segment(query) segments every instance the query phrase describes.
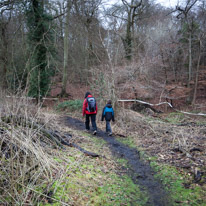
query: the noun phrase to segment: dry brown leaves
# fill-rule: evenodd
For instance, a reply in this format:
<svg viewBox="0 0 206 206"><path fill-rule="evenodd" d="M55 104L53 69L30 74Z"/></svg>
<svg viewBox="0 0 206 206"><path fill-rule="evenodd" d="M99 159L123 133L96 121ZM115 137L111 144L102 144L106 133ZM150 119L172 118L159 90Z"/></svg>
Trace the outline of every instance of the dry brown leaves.
<svg viewBox="0 0 206 206"><path fill-rule="evenodd" d="M156 118L150 117L149 118L136 112L128 110L124 110L124 112L117 117L118 121L113 129L116 134L121 134L126 137L131 136L133 140L137 147L141 148L145 151L151 156L157 156L157 161L170 164L178 167L188 169L192 174L196 168L200 168L201 171L205 171L206 165L206 130L205 126L197 123L189 118L186 118L188 122L184 122L184 124L180 125L168 123Z"/></svg>

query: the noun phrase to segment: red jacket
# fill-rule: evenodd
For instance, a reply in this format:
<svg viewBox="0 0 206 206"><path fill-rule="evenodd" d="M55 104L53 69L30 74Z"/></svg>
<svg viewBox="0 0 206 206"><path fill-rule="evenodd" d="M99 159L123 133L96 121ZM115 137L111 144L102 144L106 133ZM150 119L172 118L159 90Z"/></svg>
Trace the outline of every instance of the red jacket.
<svg viewBox="0 0 206 206"><path fill-rule="evenodd" d="M83 103L83 107L82 112L83 116L86 114L97 114L97 109L98 111L97 104L96 105L96 111L94 112L90 112L86 110L88 109L86 109L88 105L87 100L87 99L86 97ZM87 97L94 97L92 95L88 95Z"/></svg>

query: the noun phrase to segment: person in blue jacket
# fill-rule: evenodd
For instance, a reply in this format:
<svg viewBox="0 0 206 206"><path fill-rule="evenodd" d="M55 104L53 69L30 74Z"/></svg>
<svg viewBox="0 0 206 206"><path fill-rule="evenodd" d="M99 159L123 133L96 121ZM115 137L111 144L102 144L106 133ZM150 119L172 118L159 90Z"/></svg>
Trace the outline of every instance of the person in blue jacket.
<svg viewBox="0 0 206 206"><path fill-rule="evenodd" d="M106 124L106 131L109 135L110 136L112 135L112 131L110 123L111 119L114 122L115 121L114 116L114 111L112 107L112 101L110 100L109 99L105 107L103 108L101 121L104 121L105 118Z"/></svg>

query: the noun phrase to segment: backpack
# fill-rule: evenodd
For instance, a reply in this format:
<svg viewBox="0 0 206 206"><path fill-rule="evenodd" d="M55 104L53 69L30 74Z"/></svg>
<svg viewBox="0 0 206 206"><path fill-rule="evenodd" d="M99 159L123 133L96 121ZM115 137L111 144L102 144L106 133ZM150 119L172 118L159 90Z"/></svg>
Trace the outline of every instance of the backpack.
<svg viewBox="0 0 206 206"><path fill-rule="evenodd" d="M95 112L96 110L96 101L94 97L88 97L87 100L87 104L88 102L87 107L87 111L91 112Z"/></svg>

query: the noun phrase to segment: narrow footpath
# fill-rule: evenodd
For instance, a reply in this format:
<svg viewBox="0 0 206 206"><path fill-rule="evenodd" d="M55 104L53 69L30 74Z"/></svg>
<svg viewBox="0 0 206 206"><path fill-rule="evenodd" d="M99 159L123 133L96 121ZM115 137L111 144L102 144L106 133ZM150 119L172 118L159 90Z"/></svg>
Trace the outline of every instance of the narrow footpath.
<svg viewBox="0 0 206 206"><path fill-rule="evenodd" d="M137 149L131 148L129 146L125 145L120 142L113 136L109 136L104 132L100 130L98 130L98 132L96 136L93 137L100 138L101 138L107 142L108 146L114 155L118 158L123 158L128 161L128 174L132 179L134 183L139 185L141 189L148 192L149 197L148 201L146 205L149 206L168 206L172 205L169 200L169 196L165 191L163 185L157 180L154 177L155 172L151 169L150 165L144 161L141 160ZM68 117L65 117L65 123L68 127L79 130L84 130L85 128L84 122L81 121L77 119L70 117L66 116Z"/></svg>

